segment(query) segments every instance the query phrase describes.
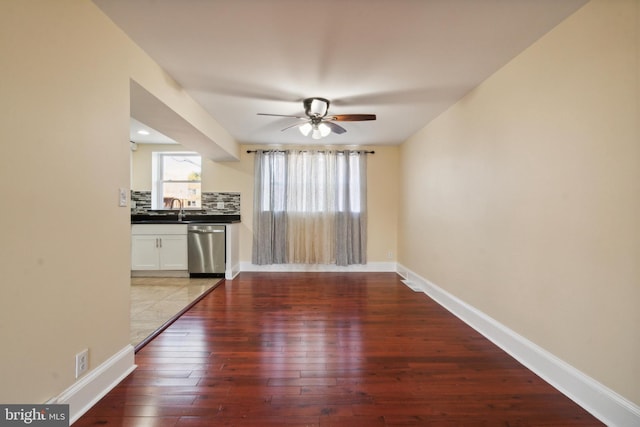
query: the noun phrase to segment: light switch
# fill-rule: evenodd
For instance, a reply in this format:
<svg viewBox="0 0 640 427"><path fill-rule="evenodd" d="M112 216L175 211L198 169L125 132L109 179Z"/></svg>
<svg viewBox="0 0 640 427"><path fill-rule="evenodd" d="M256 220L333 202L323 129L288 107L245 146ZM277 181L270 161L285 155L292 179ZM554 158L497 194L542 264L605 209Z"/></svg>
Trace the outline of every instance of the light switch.
<svg viewBox="0 0 640 427"><path fill-rule="evenodd" d="M127 205L127 189L121 188L119 190L119 206L122 207L126 207Z"/></svg>

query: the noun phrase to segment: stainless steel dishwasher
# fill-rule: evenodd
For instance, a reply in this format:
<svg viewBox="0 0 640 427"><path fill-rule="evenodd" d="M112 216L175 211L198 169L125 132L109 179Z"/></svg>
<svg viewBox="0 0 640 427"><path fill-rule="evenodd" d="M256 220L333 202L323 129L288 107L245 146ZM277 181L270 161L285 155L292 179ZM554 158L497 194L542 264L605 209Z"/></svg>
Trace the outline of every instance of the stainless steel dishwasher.
<svg viewBox="0 0 640 427"><path fill-rule="evenodd" d="M226 227L223 225L201 224L188 224L188 268L190 277L224 277L225 271L226 251L225 236Z"/></svg>

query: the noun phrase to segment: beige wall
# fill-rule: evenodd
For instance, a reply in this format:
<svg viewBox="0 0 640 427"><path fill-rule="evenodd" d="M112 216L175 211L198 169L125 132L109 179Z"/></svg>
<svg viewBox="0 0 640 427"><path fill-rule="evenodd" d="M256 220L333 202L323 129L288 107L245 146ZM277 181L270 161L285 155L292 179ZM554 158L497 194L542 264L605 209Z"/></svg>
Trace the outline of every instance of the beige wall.
<svg viewBox="0 0 640 427"><path fill-rule="evenodd" d="M0 403L39 403L56 396L74 384L74 355L86 347L90 350L90 370L95 368L129 344L130 211L128 207L118 207L118 190L129 188L129 128L130 78L134 78L180 112L183 117L191 117L204 133L224 135L175 86L170 79L88 0L8 0L0 2L0 134L3 152L0 158L0 197L4 201L0 214L0 270L2 277L0 294Z"/></svg>
<svg viewBox="0 0 640 427"><path fill-rule="evenodd" d="M74 383L74 355L84 348L90 348L90 366L95 367L128 343L129 294L128 290L129 258L128 208L118 208L118 188L128 188L128 77L126 65L117 50L125 40L91 3L86 2L4 1L0 7L0 37L2 93L0 97L0 128L3 151L0 161L0 191L2 195L0 259L2 276L0 292L0 341L2 345L0 369L0 400L4 403L45 402Z"/></svg>
<svg viewBox="0 0 640 427"><path fill-rule="evenodd" d="M397 244L397 221L399 198L398 190L399 182L399 147L367 147L377 153L368 157L368 203L369 207L368 228L369 232L368 249L368 262L392 262L396 260ZM245 153L256 146L242 146L239 162L214 162L204 158L202 170L202 189L207 192L240 192L241 196L240 261L251 262L252 239L253 169L254 154ZM151 191L151 155L152 151L177 150L187 150L180 145L169 146L154 144L140 144L133 154L133 189Z"/></svg>
<svg viewBox="0 0 640 427"><path fill-rule="evenodd" d="M152 191L152 153L163 151L194 151L179 144L137 144L136 150L131 152L131 189L139 191Z"/></svg>
<svg viewBox="0 0 640 427"><path fill-rule="evenodd" d="M402 194L399 235L400 263L482 311L639 405L640 400L640 185L639 0L597 0L589 3L401 146Z"/></svg>

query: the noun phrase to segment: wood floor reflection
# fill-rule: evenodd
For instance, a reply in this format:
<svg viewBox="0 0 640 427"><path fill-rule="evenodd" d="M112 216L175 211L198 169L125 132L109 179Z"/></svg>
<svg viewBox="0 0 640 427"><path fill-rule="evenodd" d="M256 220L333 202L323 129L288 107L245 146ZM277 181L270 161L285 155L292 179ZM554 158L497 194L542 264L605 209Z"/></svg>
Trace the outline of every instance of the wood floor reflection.
<svg viewBox="0 0 640 427"><path fill-rule="evenodd" d="M408 289L393 273L244 273L232 281L223 282L135 355L138 368L73 425L78 426L105 425L120 426L350 426L592 426L603 424L426 296Z"/></svg>

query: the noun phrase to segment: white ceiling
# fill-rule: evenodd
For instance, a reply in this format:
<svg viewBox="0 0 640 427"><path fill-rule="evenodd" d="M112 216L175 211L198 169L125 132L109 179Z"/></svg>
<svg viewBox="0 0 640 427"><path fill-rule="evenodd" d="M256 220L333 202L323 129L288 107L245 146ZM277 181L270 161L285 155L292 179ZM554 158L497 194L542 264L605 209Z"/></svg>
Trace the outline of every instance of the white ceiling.
<svg viewBox="0 0 640 427"><path fill-rule="evenodd" d="M177 144L177 142L149 126L133 118L130 118L130 142L140 143L167 144Z"/></svg>
<svg viewBox="0 0 640 427"><path fill-rule="evenodd" d="M240 143L265 144L300 144L318 142L300 134L295 128L281 132L282 128L294 123L296 119L260 116L255 113L266 113L299 115L303 113L302 100L307 97L326 97L332 102L328 114L377 113L377 121L340 123L348 131L341 135L330 134L321 144L360 145L399 144L428 123L515 56L584 4L587 0L322 0L93 0L99 7L160 65Z"/></svg>

